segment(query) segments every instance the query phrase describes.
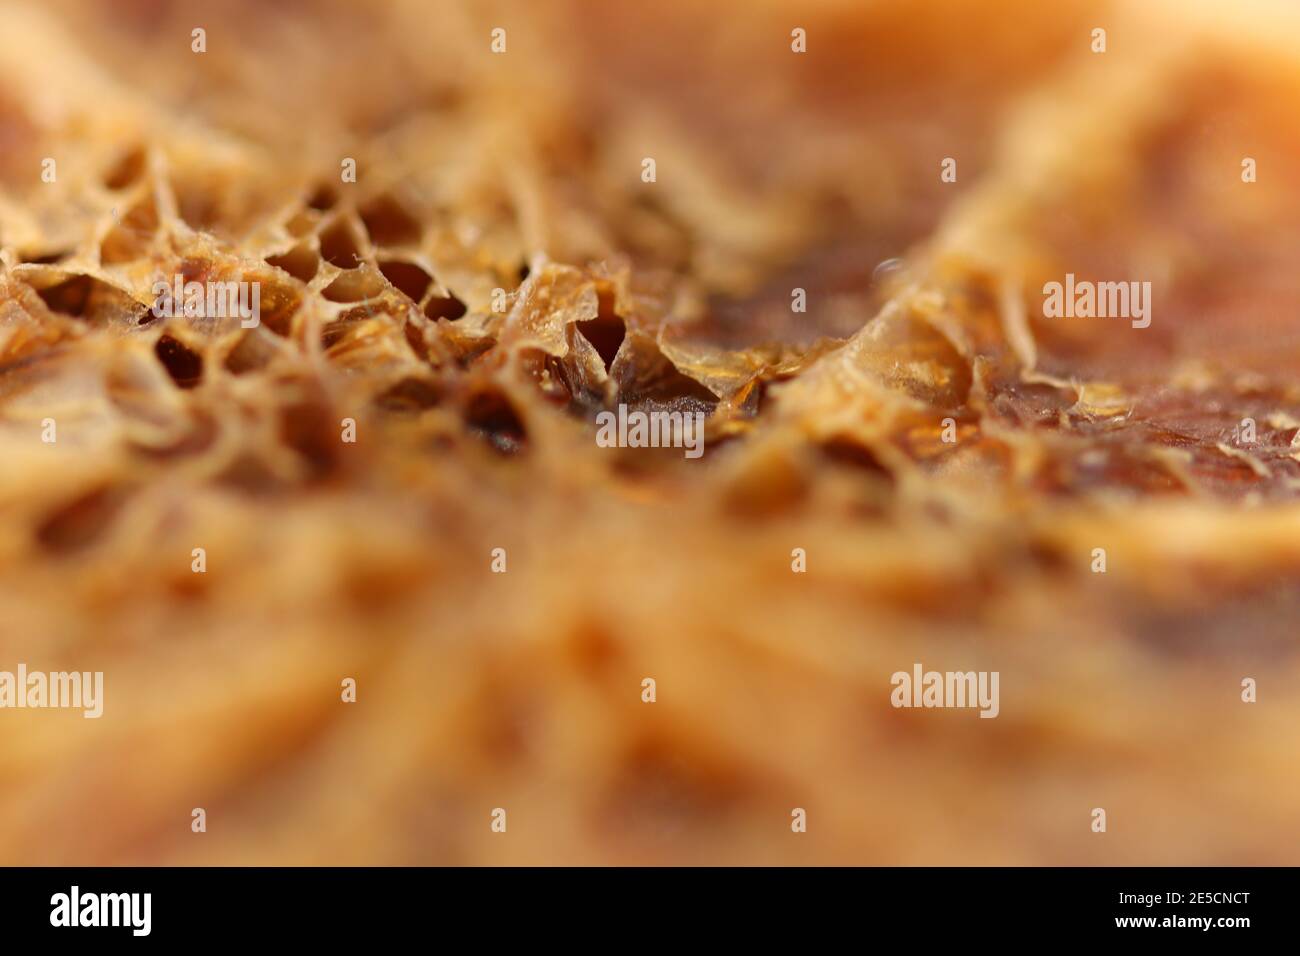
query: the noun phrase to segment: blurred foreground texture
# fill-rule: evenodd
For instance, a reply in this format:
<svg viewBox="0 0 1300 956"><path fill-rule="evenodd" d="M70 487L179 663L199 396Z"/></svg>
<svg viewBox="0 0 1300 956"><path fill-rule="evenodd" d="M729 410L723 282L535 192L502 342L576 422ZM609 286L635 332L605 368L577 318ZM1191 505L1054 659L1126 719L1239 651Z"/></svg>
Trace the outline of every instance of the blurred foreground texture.
<svg viewBox="0 0 1300 956"><path fill-rule="evenodd" d="M427 2L3 2L0 29L0 669L105 671L104 717L63 710L0 710L0 864L1244 863L1300 863L1300 502L1300 11L1285 3L1103 2ZM891 673L926 668L1001 672L1001 716L890 707ZM596 447L596 413L619 406L706 412L706 453ZM262 326L152 316L154 281L259 281ZM1041 318L1044 281L1151 281L1152 321ZM1240 701L1244 677L1259 681L1259 703ZM808 811L808 833L790 832L794 807ZM943 158L957 159L957 183L939 181ZM1107 810L1108 832L1089 831L1094 807ZM807 54L790 51L793 28L807 30Z"/></svg>

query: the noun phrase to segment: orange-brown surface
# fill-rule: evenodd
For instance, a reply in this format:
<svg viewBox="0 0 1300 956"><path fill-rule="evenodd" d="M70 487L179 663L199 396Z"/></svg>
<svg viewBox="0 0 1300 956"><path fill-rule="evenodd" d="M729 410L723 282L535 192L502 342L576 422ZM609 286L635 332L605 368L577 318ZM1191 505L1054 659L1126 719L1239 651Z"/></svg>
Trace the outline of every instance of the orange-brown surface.
<svg viewBox="0 0 1300 956"><path fill-rule="evenodd" d="M1292 442L1300 428L1300 14L1274 3L858 2L183 3L53 1L0 8L0 666L104 671L104 717L54 710L0 710L0 863L1295 863L1300 831L1300 462ZM1001 672L1001 714L891 708L891 673L925 667ZM261 283L262 326L154 317L151 286L173 277ZM706 412L705 454L596 446L596 413L619 406ZM1043 318L1041 286L1070 272L1082 279L1151 281L1154 321ZM1242 678L1259 680L1259 703L1241 702ZM1246 416L1259 425L1254 445L1233 431ZM1108 833L1089 831L1092 808L1107 809ZM793 807L808 810L808 833L791 833ZM807 29L808 53L791 52L792 28ZM208 811L207 833L190 832L194 807ZM957 182L939 180L943 158L957 158Z"/></svg>

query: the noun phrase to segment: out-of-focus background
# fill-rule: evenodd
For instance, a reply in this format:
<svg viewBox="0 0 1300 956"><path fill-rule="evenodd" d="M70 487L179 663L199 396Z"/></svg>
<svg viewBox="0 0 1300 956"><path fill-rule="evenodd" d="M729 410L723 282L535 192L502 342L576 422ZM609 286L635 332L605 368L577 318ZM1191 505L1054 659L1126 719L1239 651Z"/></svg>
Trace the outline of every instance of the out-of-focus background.
<svg viewBox="0 0 1300 956"><path fill-rule="evenodd" d="M0 669L104 671L104 713L0 709L0 862L8 864L1294 863L1300 816L1296 624L1300 621L1299 388L1300 14L1283 3L754 1L732 3L85 2L5 0L0 28ZM1153 283L1153 325L1042 319L1040 287L1065 275ZM706 456L596 447L593 416L619 404L708 414ZM262 327L155 320L150 287L172 277L262 284ZM1000 671L1000 715L890 707L891 673L926 669Z"/></svg>

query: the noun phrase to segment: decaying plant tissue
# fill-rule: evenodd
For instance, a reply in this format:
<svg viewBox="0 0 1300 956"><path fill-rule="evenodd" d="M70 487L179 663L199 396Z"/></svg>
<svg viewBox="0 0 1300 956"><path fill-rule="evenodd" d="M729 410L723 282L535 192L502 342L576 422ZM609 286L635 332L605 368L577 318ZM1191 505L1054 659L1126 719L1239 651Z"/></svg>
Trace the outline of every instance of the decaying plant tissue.
<svg viewBox="0 0 1300 956"><path fill-rule="evenodd" d="M1300 17L1278 4L1242 17L1209 2L729 3L180 3L6 2L0 19L0 673L0 863L1269 863L1294 861L1300 757L1300 505L1300 268ZM1094 809L1124 821L1124 840L1098 839Z"/></svg>

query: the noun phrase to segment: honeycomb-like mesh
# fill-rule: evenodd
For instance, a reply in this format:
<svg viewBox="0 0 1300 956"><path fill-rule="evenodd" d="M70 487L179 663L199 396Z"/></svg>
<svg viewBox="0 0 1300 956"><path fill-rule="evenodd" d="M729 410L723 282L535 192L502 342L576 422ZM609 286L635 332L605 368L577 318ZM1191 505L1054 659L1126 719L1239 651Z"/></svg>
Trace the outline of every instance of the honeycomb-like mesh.
<svg viewBox="0 0 1300 956"><path fill-rule="evenodd" d="M0 710L0 863L1295 863L1300 669L1300 462L1300 268L1300 21L1281 4L1000 2L455 3L51 2L0 6L0 666L105 671L105 713ZM889 676L913 665L1001 672L1000 717L891 709ZM1153 323L1042 319L1040 288L1063 274L1153 281ZM616 407L706 413L705 454L597 446L595 416ZM259 282L262 324L156 317L154 282ZM1106 807L1112 833L1090 833L1091 808ZM1260 703L1240 702L1242 678L1260 679ZM793 807L808 810L808 832L791 833ZM1259 425L1252 445L1234 431L1247 416ZM1104 55L1089 49L1095 26L1109 31ZM807 29L808 52L792 52L792 28ZM489 828L496 807L509 811L507 834Z"/></svg>

